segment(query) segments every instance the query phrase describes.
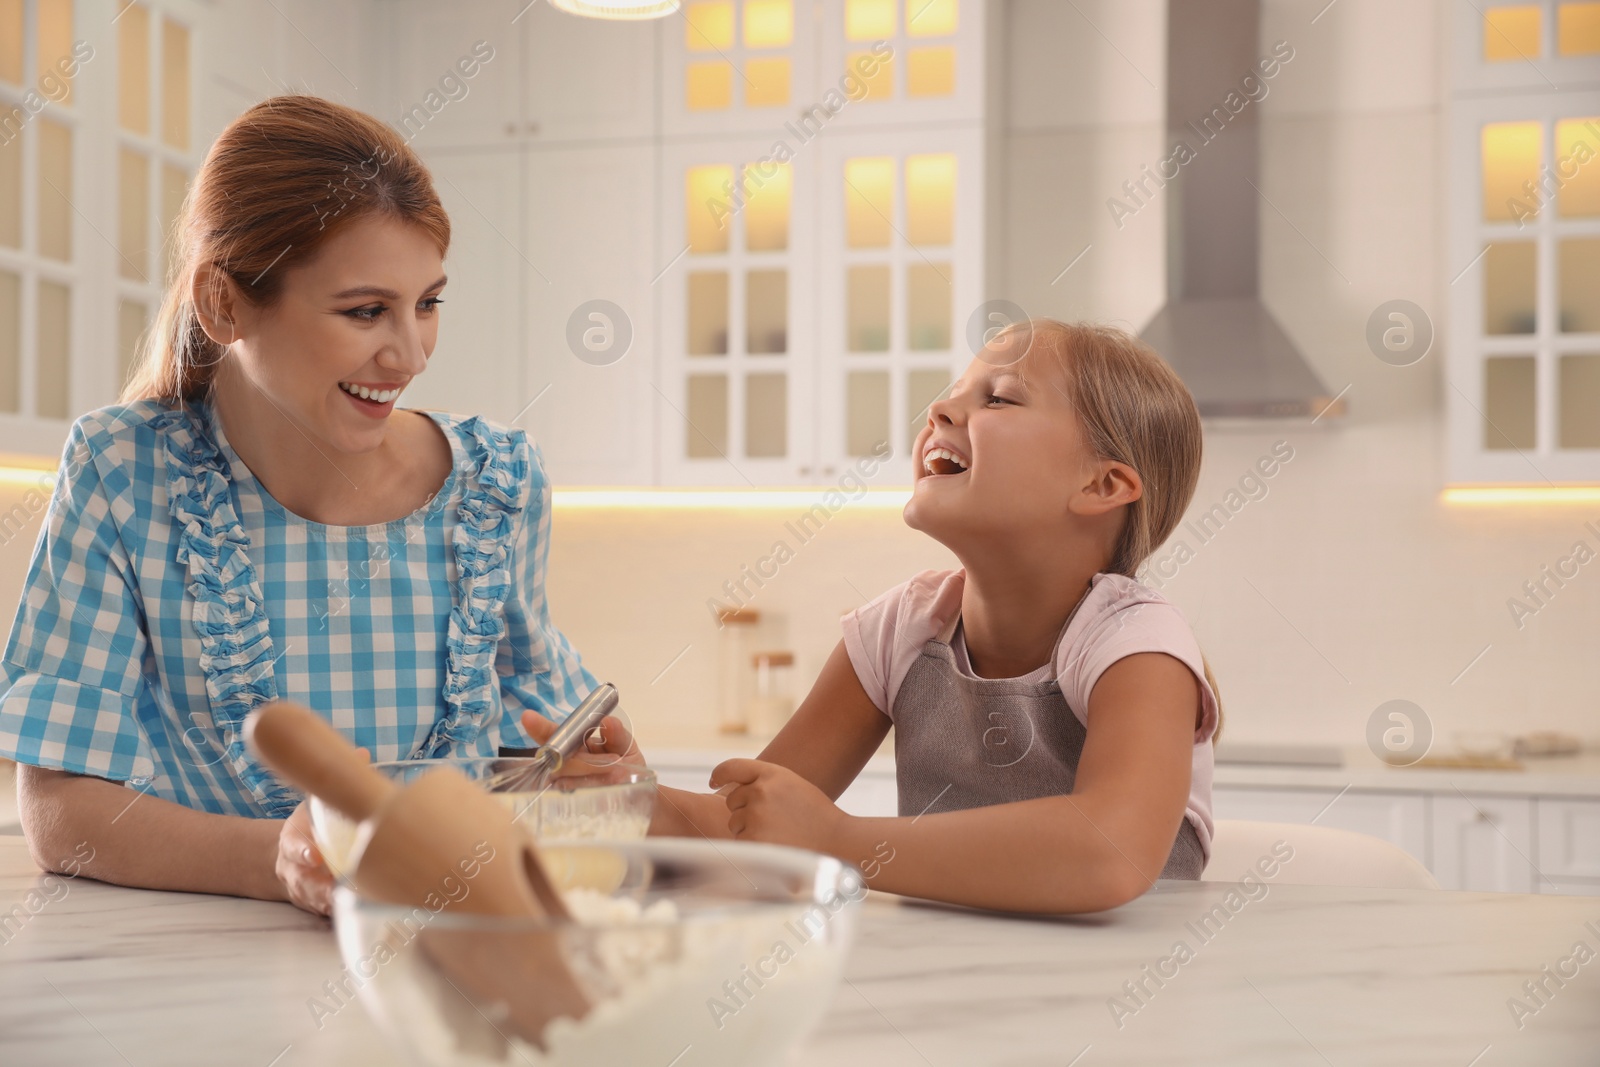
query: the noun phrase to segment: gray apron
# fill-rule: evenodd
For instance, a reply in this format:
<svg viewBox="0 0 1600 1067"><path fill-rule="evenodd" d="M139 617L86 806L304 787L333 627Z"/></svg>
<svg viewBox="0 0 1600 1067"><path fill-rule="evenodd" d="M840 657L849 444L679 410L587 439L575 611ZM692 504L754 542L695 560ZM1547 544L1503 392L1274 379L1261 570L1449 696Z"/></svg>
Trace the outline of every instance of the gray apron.
<svg viewBox="0 0 1600 1067"><path fill-rule="evenodd" d="M926 643L900 686L893 706L899 815L904 817L974 808L1071 793L1087 730L1072 712L1056 680L988 679L969 677L958 668L951 642L960 615ZM1203 850L1192 823L1184 817L1160 878L1197 880L1205 864Z"/></svg>

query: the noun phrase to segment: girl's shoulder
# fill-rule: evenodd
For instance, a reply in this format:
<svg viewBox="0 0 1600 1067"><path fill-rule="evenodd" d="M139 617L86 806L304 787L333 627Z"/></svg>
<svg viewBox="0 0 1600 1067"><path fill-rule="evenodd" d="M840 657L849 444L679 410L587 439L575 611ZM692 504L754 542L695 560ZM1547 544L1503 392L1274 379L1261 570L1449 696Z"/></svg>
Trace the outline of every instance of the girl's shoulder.
<svg viewBox="0 0 1600 1067"><path fill-rule="evenodd" d="M1131 577L1112 573L1099 573L1092 578L1091 587L1063 634L1057 654L1058 661L1077 668L1085 657L1098 650L1149 645L1171 645L1187 651L1192 644L1197 649L1193 635L1180 609L1156 590Z"/></svg>
<svg viewBox="0 0 1600 1067"><path fill-rule="evenodd" d="M1088 594L1067 628L1057 648L1055 668L1059 685L1076 715L1086 717L1089 696L1102 673L1115 662L1130 655L1153 652L1169 655L1190 667L1201 686L1207 721L1215 720L1215 699L1205 678L1205 665L1199 643L1181 610L1159 592L1133 578L1117 574L1097 573Z"/></svg>

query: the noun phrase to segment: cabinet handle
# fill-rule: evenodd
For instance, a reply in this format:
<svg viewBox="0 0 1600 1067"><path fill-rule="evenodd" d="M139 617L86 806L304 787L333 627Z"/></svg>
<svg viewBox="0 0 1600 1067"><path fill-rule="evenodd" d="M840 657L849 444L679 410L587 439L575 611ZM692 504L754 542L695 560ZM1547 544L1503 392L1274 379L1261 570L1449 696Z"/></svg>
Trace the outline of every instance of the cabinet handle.
<svg viewBox="0 0 1600 1067"><path fill-rule="evenodd" d="M811 474L811 466L801 466L797 469L799 475L803 477Z"/></svg>
<svg viewBox="0 0 1600 1067"><path fill-rule="evenodd" d="M1495 821L1492 815L1479 809L1476 816L1476 821L1482 823L1493 824Z"/></svg>
<svg viewBox="0 0 1600 1067"><path fill-rule="evenodd" d="M835 467L831 465L823 466L821 473L825 476L831 476L835 474Z"/></svg>
<svg viewBox="0 0 1600 1067"><path fill-rule="evenodd" d="M517 125L513 122L507 122L505 131L507 136L516 136L517 132Z"/></svg>
<svg viewBox="0 0 1600 1067"><path fill-rule="evenodd" d="M524 132L529 135L537 135L540 131L540 124L537 122L526 122L524 125Z"/></svg>

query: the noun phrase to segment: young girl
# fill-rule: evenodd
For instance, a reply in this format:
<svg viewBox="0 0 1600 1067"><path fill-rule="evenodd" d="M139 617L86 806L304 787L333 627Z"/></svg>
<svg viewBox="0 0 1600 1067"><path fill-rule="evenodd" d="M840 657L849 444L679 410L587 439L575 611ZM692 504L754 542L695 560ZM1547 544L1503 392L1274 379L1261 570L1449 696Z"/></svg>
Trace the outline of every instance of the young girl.
<svg viewBox="0 0 1600 1067"><path fill-rule="evenodd" d="M33 858L50 871L91 850L82 874L118 884L282 899L325 914L333 882L309 838L306 807L245 748L241 727L250 709L279 696L314 707L376 760L484 755L532 746L516 724L517 711L562 718L595 683L549 618L543 584L549 524L549 485L524 433L481 420L399 409L397 401L434 351L450 226L424 166L390 126L314 96L281 96L252 107L219 136L194 180L176 231L175 262L161 315L123 402L76 421L0 669L0 754L18 760L20 811Z"/></svg>
<svg viewBox="0 0 1600 1067"><path fill-rule="evenodd" d="M1148 347L1117 329L1037 321L999 335L930 412L916 443L917 472L905 520L953 550L961 570L922 573L844 618L844 636L803 705L757 760L733 759L717 766L709 783L725 797L662 789L656 831L761 840L813 848L859 864L874 888L975 906L1027 912L1083 912L1113 908L1142 894L1160 877L1196 879L1205 865L1211 832L1210 795L1218 704L1197 643L1177 608L1134 579L1136 569L1177 525L1193 493L1201 456L1201 424L1191 396L1172 370ZM900 817L852 818L834 805L893 724ZM543 737L549 728L525 715L528 732Z"/></svg>

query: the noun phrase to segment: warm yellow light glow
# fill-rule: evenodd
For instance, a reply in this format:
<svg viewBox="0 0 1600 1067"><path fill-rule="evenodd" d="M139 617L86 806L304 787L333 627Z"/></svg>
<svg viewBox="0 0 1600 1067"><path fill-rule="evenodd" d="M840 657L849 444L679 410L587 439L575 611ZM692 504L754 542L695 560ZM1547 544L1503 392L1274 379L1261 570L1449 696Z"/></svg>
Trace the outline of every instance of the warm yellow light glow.
<svg viewBox="0 0 1600 1067"><path fill-rule="evenodd" d="M553 505L558 509L708 510L738 510L807 509L820 502L829 492L839 492L846 498L848 508L901 509L911 497L910 489L873 489L854 496L850 491L826 486L800 489L736 490L607 489L601 488L554 490Z"/></svg>
<svg viewBox="0 0 1600 1067"><path fill-rule="evenodd" d="M745 48L780 48L789 46L793 39L793 21L792 0L746 0L744 7L744 24L743 35Z"/></svg>
<svg viewBox="0 0 1600 1067"><path fill-rule="evenodd" d="M727 252L729 246L728 223L733 211L730 193L733 174L732 166L709 165L690 168L686 177L686 237L692 253L699 254Z"/></svg>
<svg viewBox="0 0 1600 1067"><path fill-rule="evenodd" d="M907 34L912 37L950 36L956 32L958 0L907 0L908 5L907 20Z"/></svg>
<svg viewBox="0 0 1600 1067"><path fill-rule="evenodd" d="M790 99L791 63L789 57L750 58L745 64L745 106L750 107L769 107L786 105Z"/></svg>
<svg viewBox="0 0 1600 1067"><path fill-rule="evenodd" d="M845 166L846 224L847 242L850 248L886 247L890 244L892 231L895 160L888 157L849 159Z"/></svg>
<svg viewBox="0 0 1600 1067"><path fill-rule="evenodd" d="M949 245L953 239L953 202L956 173L956 160L953 154L907 156L905 163L907 219L907 238L913 245Z"/></svg>
<svg viewBox="0 0 1600 1067"><path fill-rule="evenodd" d="M1541 159L1542 125L1538 120L1487 124L1482 129L1481 142L1483 217L1485 221L1508 221L1525 220L1537 214L1539 204L1525 189L1524 182L1538 183Z"/></svg>
<svg viewBox="0 0 1600 1067"><path fill-rule="evenodd" d="M679 9L680 0L550 0L553 7L571 14L598 19L626 21L660 18L673 13Z"/></svg>
<svg viewBox="0 0 1600 1067"><path fill-rule="evenodd" d="M43 492L53 492L56 473L55 468L34 468L16 466L12 467L0 467L0 485L11 485L37 489Z"/></svg>
<svg viewBox="0 0 1600 1067"><path fill-rule="evenodd" d="M1556 173L1561 183L1558 196L1560 214L1565 217L1590 217L1600 215L1600 115L1590 117L1558 120L1555 127Z"/></svg>
<svg viewBox="0 0 1600 1067"><path fill-rule="evenodd" d="M723 110L732 106L733 68L724 60L688 63L685 86L687 110L694 111Z"/></svg>
<svg viewBox="0 0 1600 1067"><path fill-rule="evenodd" d="M73 41L74 5L72 0L41 0L37 7L36 46L37 69L41 76L64 58L73 55ZM61 95L55 102L68 106L73 102L71 92L72 78L61 78Z"/></svg>
<svg viewBox="0 0 1600 1067"><path fill-rule="evenodd" d="M1489 8L1484 15L1483 35L1485 60L1491 62L1537 59L1541 53L1541 7L1537 5L1519 5Z"/></svg>
<svg viewBox="0 0 1600 1067"><path fill-rule="evenodd" d="M846 38L851 41L869 41L891 38L895 35L896 23L896 7L898 0L847 0L845 14Z"/></svg>
<svg viewBox="0 0 1600 1067"><path fill-rule="evenodd" d="M746 249L753 251L773 251L786 249L788 245L790 210L792 194L792 167L789 163L748 164L743 170L744 194L747 198L744 211Z"/></svg>
<svg viewBox="0 0 1600 1067"><path fill-rule="evenodd" d="M1442 494L1443 501L1449 504L1472 505L1545 504L1589 504L1600 503L1600 486L1584 485L1580 486L1457 486L1447 487Z"/></svg>
<svg viewBox="0 0 1600 1067"><path fill-rule="evenodd" d="M1600 2L1560 3L1558 18L1558 52L1564 57L1600 54Z"/></svg>
<svg viewBox="0 0 1600 1067"><path fill-rule="evenodd" d="M907 61L907 96L917 98L952 96L955 91L955 49L950 45L910 49Z"/></svg>
<svg viewBox="0 0 1600 1067"><path fill-rule="evenodd" d="M0 80L21 86L23 77L24 7L22 0L0 0Z"/></svg>
<svg viewBox="0 0 1600 1067"><path fill-rule="evenodd" d="M860 75L865 90L860 99L864 102L883 101L892 98L894 90L893 56L878 57L869 52L853 52L847 58L847 69Z"/></svg>
<svg viewBox="0 0 1600 1067"><path fill-rule="evenodd" d="M732 47L734 39L734 11L732 0L703 0L689 4L685 12L685 46L689 52L698 52L720 50Z"/></svg>
<svg viewBox="0 0 1600 1067"><path fill-rule="evenodd" d="M116 18L118 41L117 56L119 125L132 133L147 134L150 127L150 13L147 7L137 2L119 7Z"/></svg>

